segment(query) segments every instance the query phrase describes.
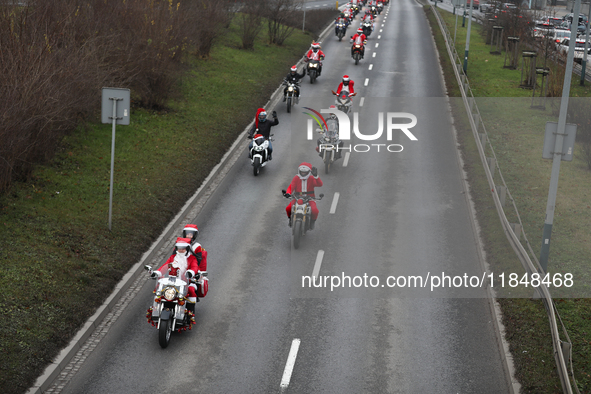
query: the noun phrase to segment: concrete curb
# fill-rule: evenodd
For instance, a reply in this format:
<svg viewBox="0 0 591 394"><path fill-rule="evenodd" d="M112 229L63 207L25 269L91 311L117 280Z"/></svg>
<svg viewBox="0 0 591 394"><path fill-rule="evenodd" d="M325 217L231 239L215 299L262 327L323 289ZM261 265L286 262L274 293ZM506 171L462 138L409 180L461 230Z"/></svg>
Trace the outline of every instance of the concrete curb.
<svg viewBox="0 0 591 394"><path fill-rule="evenodd" d="M67 345L37 379L33 386L28 389L27 394L41 394L48 389L71 361L80 349L82 344L94 333L99 324L113 309L119 300L125 293L131 284L144 271L143 266L154 259L160 250L169 243L174 235L179 233L179 227L184 221L187 214L207 193L218 177L227 167L231 168L236 162L236 158L247 145L246 136L254 123L253 119L237 138L219 162L212 170L195 193L185 204L141 258L120 280L113 291L105 301L87 321ZM264 108L274 108L282 97L282 84L273 93ZM320 35L318 40L322 39L333 26L330 24ZM304 57L297 62L298 67L304 63Z"/></svg>

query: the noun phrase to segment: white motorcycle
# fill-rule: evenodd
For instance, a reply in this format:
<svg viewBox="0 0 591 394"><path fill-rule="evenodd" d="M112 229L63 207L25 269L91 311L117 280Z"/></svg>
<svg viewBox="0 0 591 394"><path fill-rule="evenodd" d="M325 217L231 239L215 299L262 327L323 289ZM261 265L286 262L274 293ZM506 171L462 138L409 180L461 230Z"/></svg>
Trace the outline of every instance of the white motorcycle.
<svg viewBox="0 0 591 394"><path fill-rule="evenodd" d="M195 324L194 314L186 308L187 299L188 283L180 277L172 274L176 271L170 269L168 277L161 277L151 276L155 279L158 279L153 305L148 310L146 315L148 322L157 328L159 333L159 343L162 348L166 348L169 344L172 332L176 331L181 332L191 328L192 324ZM147 265L143 267L151 274L153 271L151 266Z"/></svg>
<svg viewBox="0 0 591 394"><path fill-rule="evenodd" d="M336 92L332 91L333 95L337 96L335 102L336 107L337 105L337 109L347 114L349 113L351 109L352 103L351 97L355 96L358 93L349 93L349 91L342 89L339 95Z"/></svg>
<svg viewBox="0 0 591 394"><path fill-rule="evenodd" d="M249 157L251 160L251 164L253 167L253 173L256 177L259 173L261 168L266 166L269 160L268 155L269 140L265 139L263 135L259 134L255 134L252 141L252 146L249 152Z"/></svg>

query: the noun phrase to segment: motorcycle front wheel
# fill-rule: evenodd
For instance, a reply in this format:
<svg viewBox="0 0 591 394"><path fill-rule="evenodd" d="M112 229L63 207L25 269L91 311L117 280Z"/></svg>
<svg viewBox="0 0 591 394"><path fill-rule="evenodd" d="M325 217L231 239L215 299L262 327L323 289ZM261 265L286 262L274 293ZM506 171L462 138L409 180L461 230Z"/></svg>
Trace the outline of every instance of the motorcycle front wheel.
<svg viewBox="0 0 591 394"><path fill-rule="evenodd" d="M316 71L314 70L313 69L310 73L310 83L313 84L316 78Z"/></svg>
<svg viewBox="0 0 591 394"><path fill-rule="evenodd" d="M325 173L327 174L329 173L330 165L330 159L326 159L325 162Z"/></svg>
<svg viewBox="0 0 591 394"><path fill-rule="evenodd" d="M298 249L300 245L301 233L301 229L302 223L299 219L294 223L293 238L293 244L295 249Z"/></svg>
<svg viewBox="0 0 591 394"><path fill-rule="evenodd" d="M358 54L355 54L354 57L355 61L355 65L358 65L359 61L359 57L360 58Z"/></svg>
<svg viewBox="0 0 591 394"><path fill-rule="evenodd" d="M291 107L292 99L293 98L289 97L287 99L287 113L290 113L291 111Z"/></svg>
<svg viewBox="0 0 591 394"><path fill-rule="evenodd" d="M170 341L172 330L172 321L173 320L169 319L164 321L160 321L159 332L159 343L162 348L166 348L168 345Z"/></svg>
<svg viewBox="0 0 591 394"><path fill-rule="evenodd" d="M261 158L257 157L254 159L253 168L253 172L254 176L257 176L259 174L260 168L260 159Z"/></svg>

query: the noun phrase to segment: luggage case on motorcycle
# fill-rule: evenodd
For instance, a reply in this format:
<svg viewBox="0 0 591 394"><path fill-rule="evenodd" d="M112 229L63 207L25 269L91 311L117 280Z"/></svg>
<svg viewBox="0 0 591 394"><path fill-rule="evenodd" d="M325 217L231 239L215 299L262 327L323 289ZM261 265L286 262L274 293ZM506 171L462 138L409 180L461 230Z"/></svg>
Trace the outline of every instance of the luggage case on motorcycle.
<svg viewBox="0 0 591 394"><path fill-rule="evenodd" d="M208 292L208 279L207 277L203 277L202 279L202 283L199 287L198 285L197 297L202 298L206 296Z"/></svg>

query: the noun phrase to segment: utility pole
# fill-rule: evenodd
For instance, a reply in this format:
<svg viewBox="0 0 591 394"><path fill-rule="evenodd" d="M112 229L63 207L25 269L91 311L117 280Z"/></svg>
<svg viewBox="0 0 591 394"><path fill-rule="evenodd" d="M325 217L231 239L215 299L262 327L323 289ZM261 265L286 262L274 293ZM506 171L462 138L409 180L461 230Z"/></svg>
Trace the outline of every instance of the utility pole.
<svg viewBox="0 0 591 394"><path fill-rule="evenodd" d="M556 200L559 172L562 159L563 145L566 127L566 122L574 58L575 41L578 24L574 21L579 15L581 0L575 0L573 19L571 26L571 38L567 58L566 69L563 86L561 102L556 137L553 154L553 160L548 198L547 202L546 215L543 231L542 243L540 255L540 265L546 274L549 255L550 243Z"/></svg>
<svg viewBox="0 0 591 394"><path fill-rule="evenodd" d="M471 29L472 16L473 8L473 0L470 0L470 5L469 16L467 33L466 44L464 61L463 68L465 74L467 74L468 60L469 48Z"/></svg>

